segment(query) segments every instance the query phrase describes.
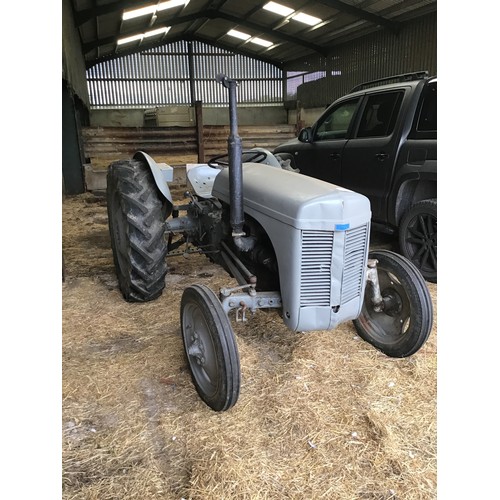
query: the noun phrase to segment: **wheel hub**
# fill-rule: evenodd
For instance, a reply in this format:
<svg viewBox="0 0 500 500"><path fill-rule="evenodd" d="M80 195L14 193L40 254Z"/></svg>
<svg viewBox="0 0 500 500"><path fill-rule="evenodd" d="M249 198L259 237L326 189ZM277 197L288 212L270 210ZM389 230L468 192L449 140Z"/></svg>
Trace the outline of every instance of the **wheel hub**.
<svg viewBox="0 0 500 500"><path fill-rule="evenodd" d="M422 243L426 250L430 250L434 248L436 244L435 237L435 235L426 233L424 235Z"/></svg>
<svg viewBox="0 0 500 500"><path fill-rule="evenodd" d="M191 342L188 347L188 355L194 358L198 365L202 366L206 363L205 354L205 348L203 343L199 337L198 332L194 331L190 338ZM187 329L191 329L190 325Z"/></svg>
<svg viewBox="0 0 500 500"><path fill-rule="evenodd" d="M398 293L393 290L391 291L383 293L383 300L384 306L383 310L385 314L394 317L401 313L403 307L403 303Z"/></svg>

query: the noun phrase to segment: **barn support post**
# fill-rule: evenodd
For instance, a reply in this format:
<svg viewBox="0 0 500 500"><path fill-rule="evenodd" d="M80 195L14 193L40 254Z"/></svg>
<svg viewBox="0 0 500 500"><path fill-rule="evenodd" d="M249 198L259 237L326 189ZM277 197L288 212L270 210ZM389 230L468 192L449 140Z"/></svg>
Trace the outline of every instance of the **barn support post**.
<svg viewBox="0 0 500 500"><path fill-rule="evenodd" d="M203 123L202 101L195 101L195 108L196 130L196 137L198 156L198 163L204 163L205 159L204 146Z"/></svg>
<svg viewBox="0 0 500 500"><path fill-rule="evenodd" d="M77 194L85 193L85 185L83 169L83 162L79 119L79 115L73 93L64 79L62 82L62 171L65 193L70 195Z"/></svg>

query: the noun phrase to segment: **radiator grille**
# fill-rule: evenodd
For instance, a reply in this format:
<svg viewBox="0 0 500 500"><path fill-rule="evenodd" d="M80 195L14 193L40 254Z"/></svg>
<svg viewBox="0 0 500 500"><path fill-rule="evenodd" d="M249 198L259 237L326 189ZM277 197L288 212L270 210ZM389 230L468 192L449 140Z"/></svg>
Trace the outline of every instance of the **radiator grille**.
<svg viewBox="0 0 500 500"><path fill-rule="evenodd" d="M312 231L304 230L302 234L301 284L300 293L300 306L330 306L332 262L332 256L334 237L334 233L326 231Z"/></svg>
<svg viewBox="0 0 500 500"><path fill-rule="evenodd" d="M366 225L346 231L344 257L344 263L342 283L341 305L360 295L363 283L365 251L367 247L368 225Z"/></svg>

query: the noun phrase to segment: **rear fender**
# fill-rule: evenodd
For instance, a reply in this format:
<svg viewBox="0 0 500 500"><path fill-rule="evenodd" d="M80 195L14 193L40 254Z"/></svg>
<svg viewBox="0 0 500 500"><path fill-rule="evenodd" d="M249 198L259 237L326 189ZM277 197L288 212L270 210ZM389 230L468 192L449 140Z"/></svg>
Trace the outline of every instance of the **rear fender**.
<svg viewBox="0 0 500 500"><path fill-rule="evenodd" d="M166 200L173 206L173 200L167 183L173 181L173 167L164 163L156 163L154 159L147 154L141 151L139 151L134 154L134 159L140 161L144 161L149 167L153 175L156 184L159 190Z"/></svg>

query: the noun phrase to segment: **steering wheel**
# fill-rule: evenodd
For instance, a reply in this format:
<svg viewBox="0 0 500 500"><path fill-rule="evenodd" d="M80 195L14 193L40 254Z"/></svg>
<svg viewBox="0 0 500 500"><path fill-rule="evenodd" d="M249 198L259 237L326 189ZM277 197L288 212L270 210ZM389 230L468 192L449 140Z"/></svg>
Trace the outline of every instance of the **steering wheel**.
<svg viewBox="0 0 500 500"><path fill-rule="evenodd" d="M252 162L259 163L267 158L267 154L262 151L250 151L252 150L242 152L242 163ZM225 153L211 158L206 164L212 168L219 169L221 167L229 167L229 160L228 155L229 154Z"/></svg>

